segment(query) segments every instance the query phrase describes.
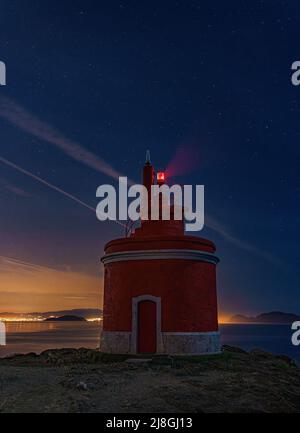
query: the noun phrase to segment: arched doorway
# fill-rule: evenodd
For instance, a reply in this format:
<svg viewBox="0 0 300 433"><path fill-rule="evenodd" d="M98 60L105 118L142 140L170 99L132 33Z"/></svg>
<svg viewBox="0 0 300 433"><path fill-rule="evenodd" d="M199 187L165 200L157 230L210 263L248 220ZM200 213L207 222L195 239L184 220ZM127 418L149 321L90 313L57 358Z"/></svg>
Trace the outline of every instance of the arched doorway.
<svg viewBox="0 0 300 433"><path fill-rule="evenodd" d="M137 349L138 353L157 353L157 307L155 302L151 300L143 300L138 303L138 310L137 343Z"/></svg>

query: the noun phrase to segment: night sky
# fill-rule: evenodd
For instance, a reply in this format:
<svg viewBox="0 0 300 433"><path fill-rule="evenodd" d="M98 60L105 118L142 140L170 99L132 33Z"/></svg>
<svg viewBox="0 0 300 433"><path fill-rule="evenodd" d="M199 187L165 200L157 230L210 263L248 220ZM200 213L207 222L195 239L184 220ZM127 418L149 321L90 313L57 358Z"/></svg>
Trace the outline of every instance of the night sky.
<svg viewBox="0 0 300 433"><path fill-rule="evenodd" d="M0 157L44 180L48 185L2 160L0 166L0 311L43 311L66 308L100 307L103 281L100 260L105 243L112 238L123 236L123 229L113 222L100 223L91 209L65 196L65 191L93 208L97 205L96 188L103 183L117 184L115 177L120 173L140 182L146 150L150 149L154 165L162 170L173 160L188 159L173 181L205 185L206 227L199 235L214 240L221 261L218 270L218 290L221 315L279 310L300 313L299 269L300 129L300 87L291 85L291 64L300 58L300 3L296 1L146 1L65 1L2 0L0 19L0 58L7 66L7 85L0 87ZM188 164L197 152L198 164Z"/></svg>

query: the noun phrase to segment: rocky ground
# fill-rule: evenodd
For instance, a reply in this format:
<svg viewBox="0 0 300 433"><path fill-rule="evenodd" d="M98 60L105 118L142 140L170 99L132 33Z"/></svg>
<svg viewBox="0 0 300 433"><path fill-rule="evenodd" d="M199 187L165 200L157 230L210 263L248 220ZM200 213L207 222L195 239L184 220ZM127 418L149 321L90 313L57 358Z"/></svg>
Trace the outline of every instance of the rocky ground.
<svg viewBox="0 0 300 433"><path fill-rule="evenodd" d="M38 356L33 354L16 356L0 360L0 412L67 412L138 413L165 412L174 413L223 412L300 412L300 368L290 359L284 356L280 357L258 350L254 350L248 353L236 348L224 347L223 355L206 357L155 357L148 361L119 356L106 355L96 351L84 349L74 350L49 350Z"/></svg>

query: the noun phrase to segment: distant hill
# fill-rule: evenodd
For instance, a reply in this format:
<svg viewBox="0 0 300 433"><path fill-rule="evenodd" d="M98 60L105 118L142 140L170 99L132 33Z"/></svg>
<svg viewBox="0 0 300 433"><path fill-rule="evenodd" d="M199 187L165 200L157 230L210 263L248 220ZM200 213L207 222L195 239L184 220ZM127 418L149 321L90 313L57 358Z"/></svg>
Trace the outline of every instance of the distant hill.
<svg viewBox="0 0 300 433"><path fill-rule="evenodd" d="M235 315L230 318L230 323L260 323L265 324L263 323L276 324L289 324L296 321L300 321L300 316L292 313L276 312L270 312L268 313L263 313L258 315L254 317L250 317L242 315Z"/></svg>
<svg viewBox="0 0 300 433"><path fill-rule="evenodd" d="M51 316L62 316L71 315L78 316L82 317L86 319L89 319L97 317L102 317L103 313L101 309L72 309L70 310L51 311L40 313L30 313L30 315L35 316L39 316L37 315L43 316L47 318Z"/></svg>
<svg viewBox="0 0 300 433"><path fill-rule="evenodd" d="M75 321L86 322L86 319L82 317L71 315L64 315L64 316L48 318L43 321L48 322L73 322Z"/></svg>
<svg viewBox="0 0 300 433"><path fill-rule="evenodd" d="M61 310L57 311L39 312L17 313L9 312L11 313L5 312L0 312L0 317L5 319L6 318L10 319L15 318L19 320L32 320L41 319L39 320L46 319L52 317L57 317L69 315L72 316L78 316L87 319L101 318L104 312L100 309L96 309L88 308L86 309L81 309Z"/></svg>

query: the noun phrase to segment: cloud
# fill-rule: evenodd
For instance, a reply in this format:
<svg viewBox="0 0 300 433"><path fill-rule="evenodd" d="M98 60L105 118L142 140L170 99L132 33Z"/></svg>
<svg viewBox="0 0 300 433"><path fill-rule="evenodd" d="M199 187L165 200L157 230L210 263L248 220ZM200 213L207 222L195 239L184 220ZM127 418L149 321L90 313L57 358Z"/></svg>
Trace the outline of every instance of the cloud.
<svg viewBox="0 0 300 433"><path fill-rule="evenodd" d="M214 218L207 215L205 225L209 228L213 230L220 235L227 241L238 248L254 254L263 258L268 261L277 265L282 265L283 263L282 261L275 257L270 253L260 249L253 245L238 238L230 232L230 230Z"/></svg>
<svg viewBox="0 0 300 433"><path fill-rule="evenodd" d="M1 117L20 129L34 136L47 142L63 151L67 155L93 169L107 175L112 178L117 179L122 175L105 161L96 155L86 149L80 144L67 138L58 130L40 119L13 100L3 96L0 96L0 115Z"/></svg>
<svg viewBox="0 0 300 433"><path fill-rule="evenodd" d="M0 162L1 162L22 173L41 183L49 188L50 188L64 195L72 200L94 212L96 211L95 209L82 201L76 197L70 194L62 189L39 177L17 165L6 159L0 156Z"/></svg>
<svg viewBox="0 0 300 433"><path fill-rule="evenodd" d="M9 184L8 183L5 187L7 190L21 197L28 198L32 197L32 195L19 187Z"/></svg>
<svg viewBox="0 0 300 433"><path fill-rule="evenodd" d="M122 175L105 161L86 149L80 144L67 138L58 130L40 119L20 105L11 99L0 95L0 117L8 121L15 126L24 131L55 146L72 158L114 179L118 179ZM218 233L227 241L239 248L262 257L267 260L277 264L282 264L282 262L271 254L260 249L236 237L223 225L210 216L206 218L206 225ZM0 157L0 161L18 170L51 188L61 193L80 204L94 211L90 206L68 193L9 161ZM129 180L130 184L133 181Z"/></svg>
<svg viewBox="0 0 300 433"><path fill-rule="evenodd" d="M4 180L0 180L0 182L2 185L3 189L4 189L14 194L24 198L30 198L34 196L30 193L19 187L7 182Z"/></svg>
<svg viewBox="0 0 300 433"><path fill-rule="evenodd" d="M84 202L73 195L56 186L45 180L39 177L8 160L0 156L0 162L1 162L35 180L41 183L49 188L54 190L59 193L72 200L95 213L96 213L96 209L89 205ZM127 227L127 226L119 221L115 220L117 221L112 221L125 228Z"/></svg>
<svg viewBox="0 0 300 433"><path fill-rule="evenodd" d="M69 271L43 266L9 257L4 256L0 256L0 290L1 294L0 303L0 310L5 310L9 311L16 306L16 300L20 312L35 311L45 311L57 309L57 304L63 309L99 307L103 290L100 275L96 276L76 271Z"/></svg>

